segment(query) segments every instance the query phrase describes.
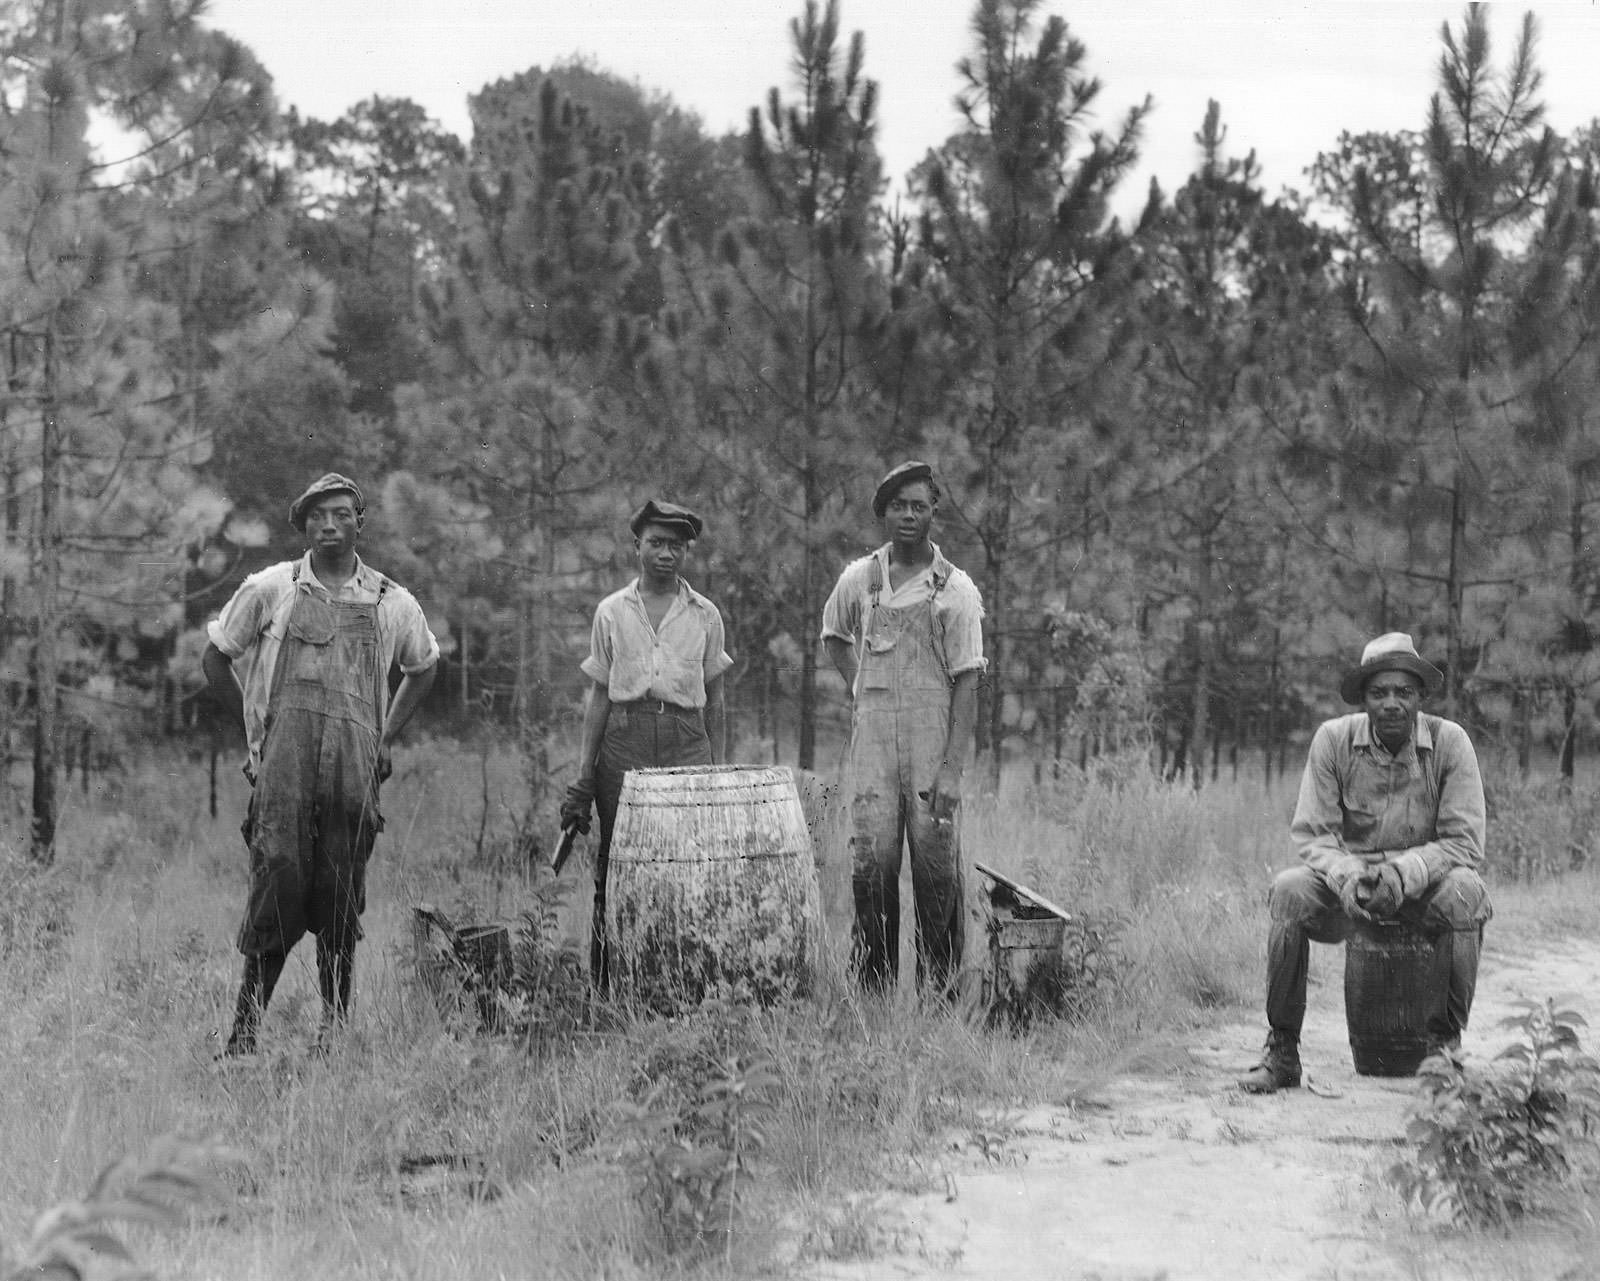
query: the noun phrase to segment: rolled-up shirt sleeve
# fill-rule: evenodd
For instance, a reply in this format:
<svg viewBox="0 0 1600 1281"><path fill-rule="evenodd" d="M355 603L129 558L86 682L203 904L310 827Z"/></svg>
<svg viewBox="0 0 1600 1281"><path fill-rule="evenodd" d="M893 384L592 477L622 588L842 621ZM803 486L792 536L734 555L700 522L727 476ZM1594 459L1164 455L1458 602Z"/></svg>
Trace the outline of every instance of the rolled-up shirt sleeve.
<svg viewBox="0 0 1600 1281"><path fill-rule="evenodd" d="M239 659L253 645L266 624L269 601L273 594L264 588L265 573L258 573L247 578L214 619L207 626L208 640L223 654L231 660Z"/></svg>
<svg viewBox="0 0 1600 1281"><path fill-rule="evenodd" d="M958 573L939 596L937 609L941 624L948 673L952 678L964 672L985 670L987 665L983 647L982 624L984 613L980 594L976 586L965 573Z"/></svg>
<svg viewBox="0 0 1600 1281"><path fill-rule="evenodd" d="M821 635L824 640L833 637L853 643L859 636L861 605L867 561L852 562L841 574L823 607Z"/></svg>
<svg viewBox="0 0 1600 1281"><path fill-rule="evenodd" d="M421 606L409 591L396 587L392 594L396 599L395 661L404 675L413 675L426 670L437 662L440 655L440 648L436 637L429 626Z"/></svg>
<svg viewBox="0 0 1600 1281"><path fill-rule="evenodd" d="M733 661L726 649L725 626L719 611L708 602L705 606L707 614L705 647L702 667L704 684L708 685L731 667Z"/></svg>
<svg viewBox="0 0 1600 1281"><path fill-rule="evenodd" d="M609 684L614 651L614 640L604 606L596 609L591 628L590 652L580 665L582 672L592 680L604 686Z"/></svg>

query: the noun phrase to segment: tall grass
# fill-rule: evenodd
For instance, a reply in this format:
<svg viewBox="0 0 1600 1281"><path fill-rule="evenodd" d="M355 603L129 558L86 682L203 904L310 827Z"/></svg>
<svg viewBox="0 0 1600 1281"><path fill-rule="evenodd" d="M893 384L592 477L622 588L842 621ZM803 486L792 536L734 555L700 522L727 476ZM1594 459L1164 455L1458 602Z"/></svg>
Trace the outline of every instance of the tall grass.
<svg viewBox="0 0 1600 1281"><path fill-rule="evenodd" d="M322 1058L309 1052L318 1015L311 943L298 947L265 1022L257 1060L223 1068L211 1061L227 1026L240 965L232 943L244 893L243 781L230 778L214 821L197 764L157 757L100 784L63 818L57 867L45 873L26 867L18 797L0 794L0 1151L0 1242L20 1242L39 1208L85 1188L101 1168L169 1133L211 1137L248 1154L230 1208L174 1234L139 1234L138 1251L159 1273L227 1277L536 1275L550 1278L646 1275L660 1263L622 1153L621 1107L693 1094L697 1067L718 1055L768 1064L782 1084L731 1240L693 1260L702 1275L746 1276L802 1250L841 1258L872 1248L871 1212L850 1194L877 1187L916 1187L930 1177L914 1157L935 1135L1029 1101L1065 1101L1197 1021L1254 1010L1259 1002L1268 870L1285 864L1290 792L1238 787L1191 792L1130 769L971 802L961 817L965 852L1051 896L1115 939L1114 986L1083 1022L1046 1024L1020 1036L986 1032L970 1007L921 1004L907 981L892 1000L860 1000L844 972L849 926L848 862L836 811L819 823L829 953L813 999L770 1011L710 1010L667 1021L612 1014L578 1030L532 1041L464 1034L412 978L410 908L429 900L461 919L509 919L531 904L539 882L515 760L499 752L441 742L404 751L385 797L387 828L371 870L353 1024ZM1593 875L1497 894L1502 918L1594 924L1600 917ZM406 1157L458 1156L482 1177L437 1194L420 1192L405 1177ZM588 919L588 870L575 861L557 931L579 945ZM975 932L968 959L981 966L985 940Z"/></svg>

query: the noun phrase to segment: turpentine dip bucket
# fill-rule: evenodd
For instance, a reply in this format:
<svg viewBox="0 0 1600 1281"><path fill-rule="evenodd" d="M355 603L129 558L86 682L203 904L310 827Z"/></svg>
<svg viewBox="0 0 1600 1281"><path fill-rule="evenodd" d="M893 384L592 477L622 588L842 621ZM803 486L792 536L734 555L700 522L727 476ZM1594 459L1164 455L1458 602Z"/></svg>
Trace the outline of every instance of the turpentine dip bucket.
<svg viewBox="0 0 1600 1281"><path fill-rule="evenodd" d="M820 906L812 846L796 787L787 767L695 766L631 770L625 775L610 852L606 918L611 993L668 1012L713 996L769 1002L808 991L820 951Z"/></svg>
<svg viewBox="0 0 1600 1281"><path fill-rule="evenodd" d="M1436 944L1421 932L1397 920L1358 923L1346 940L1344 991L1347 1024L1356 1073L1361 1075L1393 1077L1414 1075L1427 1053L1427 1020L1430 1011L1444 1002L1449 973L1439 971Z"/></svg>

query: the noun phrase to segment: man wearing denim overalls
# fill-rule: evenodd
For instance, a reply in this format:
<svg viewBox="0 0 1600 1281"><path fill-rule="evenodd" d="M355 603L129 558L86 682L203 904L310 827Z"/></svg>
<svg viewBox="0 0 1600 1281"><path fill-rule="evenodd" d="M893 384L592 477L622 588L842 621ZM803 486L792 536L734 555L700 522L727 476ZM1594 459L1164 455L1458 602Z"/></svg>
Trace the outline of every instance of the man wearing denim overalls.
<svg viewBox="0 0 1600 1281"><path fill-rule="evenodd" d="M824 607L822 637L852 699L853 727L842 789L851 807L854 905L852 966L863 989L886 991L897 977L899 948L899 878L902 844L909 844L916 928L918 982L948 993L960 966L964 934L962 878L954 818L975 721L977 684L984 669L981 598L970 577L947 560L929 535L941 493L928 463L912 461L894 468L879 484L873 499L873 514L883 521L888 543L846 567Z"/></svg>
<svg viewBox="0 0 1600 1281"><path fill-rule="evenodd" d="M704 531L699 515L677 504L651 499L633 514L629 527L634 539L638 575L629 585L601 600L593 618L590 652L580 666L588 680L577 780L567 789L560 812L562 826L589 832L592 808L598 804L601 832L595 859L590 964L594 987L604 993L608 979L605 918L609 852L625 775L629 769L717 764L726 760L723 676L733 661L726 651L724 623L715 604L692 588L682 576L690 546Z"/></svg>
<svg viewBox="0 0 1600 1281"><path fill-rule="evenodd" d="M365 869L382 822L378 809L379 786L391 772L391 746L432 684L440 648L412 594L360 561L355 548L365 517L361 491L348 477L329 473L310 485L290 507L290 520L308 543L306 556L269 567L247 578L210 627L203 665L211 690L244 724L249 754L245 771L254 785L243 830L250 855L249 898L237 941L246 961L226 1056L253 1053L261 1019L292 947L307 932L315 934L323 1037L348 1014L355 945L365 904ZM394 662L404 675L390 700L388 676Z"/></svg>

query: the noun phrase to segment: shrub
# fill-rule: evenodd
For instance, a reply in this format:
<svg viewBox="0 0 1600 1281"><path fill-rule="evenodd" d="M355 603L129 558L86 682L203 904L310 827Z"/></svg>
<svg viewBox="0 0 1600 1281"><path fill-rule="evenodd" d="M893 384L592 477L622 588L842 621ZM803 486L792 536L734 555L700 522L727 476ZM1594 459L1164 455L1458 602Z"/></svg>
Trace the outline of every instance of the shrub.
<svg viewBox="0 0 1600 1281"><path fill-rule="evenodd" d="M635 1174L637 1198L667 1255L719 1245L730 1251L741 1176L748 1174L752 1159L766 1143L765 1131L780 1084L769 1061L733 1055L700 1082L691 1099L674 1101L676 1091L663 1081L639 1104L620 1104L623 1156Z"/></svg>
<svg viewBox="0 0 1600 1281"><path fill-rule="evenodd" d="M1546 1003L1526 1002L1526 1012L1504 1022L1521 1028L1523 1036L1483 1068L1440 1054L1426 1059L1419 1074L1420 1096L1411 1113L1406 1135L1417 1150L1388 1170L1388 1178L1406 1201L1451 1221L1500 1226L1548 1207L1558 1190L1595 1173L1600 1152L1600 1063L1582 1051L1577 1029L1585 1024L1580 1014Z"/></svg>

